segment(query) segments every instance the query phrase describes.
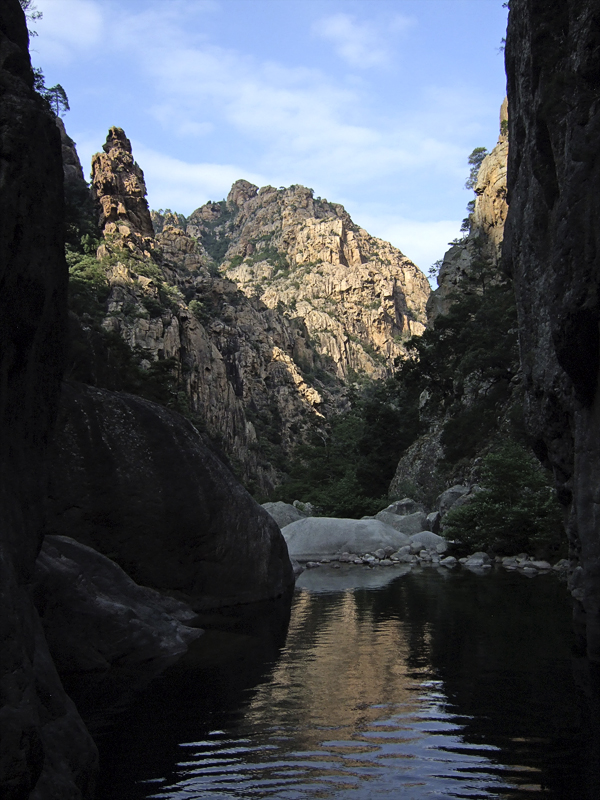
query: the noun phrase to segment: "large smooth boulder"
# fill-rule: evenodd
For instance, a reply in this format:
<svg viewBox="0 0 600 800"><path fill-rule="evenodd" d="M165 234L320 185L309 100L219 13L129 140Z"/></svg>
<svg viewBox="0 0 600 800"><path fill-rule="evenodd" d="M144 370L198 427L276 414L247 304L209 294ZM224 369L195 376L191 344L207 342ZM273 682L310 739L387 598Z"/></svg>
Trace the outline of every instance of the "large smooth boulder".
<svg viewBox="0 0 600 800"><path fill-rule="evenodd" d="M438 553L446 552L448 546L448 542L444 537L429 531L423 531L410 536L410 542L411 550L414 552L418 552L421 550L425 550L434 551Z"/></svg>
<svg viewBox="0 0 600 800"><path fill-rule="evenodd" d="M362 554L390 546L396 550L409 542L409 537L376 519L366 519L362 520L315 517L310 517L285 526L283 533L291 556L303 560L339 555L345 552Z"/></svg>
<svg viewBox="0 0 600 800"><path fill-rule="evenodd" d="M378 513L375 518L387 525L391 526L396 530L410 536L412 534L429 529L428 517L424 512L420 511L402 516L384 510Z"/></svg>
<svg viewBox="0 0 600 800"><path fill-rule="evenodd" d="M280 529L300 519L306 518L307 514L301 512L298 508L293 505L285 503L281 501L269 502L262 504L262 506L278 524Z"/></svg>
<svg viewBox="0 0 600 800"><path fill-rule="evenodd" d="M274 519L256 503L186 418L139 397L66 383L62 393L58 429L53 441L48 507L48 533L69 536L112 558L139 584L178 594L189 601L195 610L275 598L292 590L294 578L285 542Z"/></svg>
<svg viewBox="0 0 600 800"><path fill-rule="evenodd" d="M104 671L116 663L121 666L158 662L158 666L164 666L176 657L186 652L189 643L200 636L202 631L184 624L197 616L188 606L180 601L162 595L155 590L137 585L117 564L91 548L65 536L46 536L36 563L33 581L33 594L52 656L61 674L77 671L99 670Z"/></svg>

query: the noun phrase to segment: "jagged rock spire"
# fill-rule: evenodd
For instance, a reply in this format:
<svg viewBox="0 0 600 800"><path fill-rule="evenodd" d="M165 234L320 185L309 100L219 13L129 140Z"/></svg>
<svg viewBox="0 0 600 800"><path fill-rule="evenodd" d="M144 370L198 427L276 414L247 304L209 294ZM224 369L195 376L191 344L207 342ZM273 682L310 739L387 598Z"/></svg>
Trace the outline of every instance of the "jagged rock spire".
<svg viewBox="0 0 600 800"><path fill-rule="evenodd" d="M133 159L131 144L124 131L120 128L112 126L109 131L102 153L97 153L92 160L92 193L100 209L100 224L105 233L118 232L125 236L129 233L139 234L146 237L153 237L154 233L146 196L147 192L142 170Z"/></svg>

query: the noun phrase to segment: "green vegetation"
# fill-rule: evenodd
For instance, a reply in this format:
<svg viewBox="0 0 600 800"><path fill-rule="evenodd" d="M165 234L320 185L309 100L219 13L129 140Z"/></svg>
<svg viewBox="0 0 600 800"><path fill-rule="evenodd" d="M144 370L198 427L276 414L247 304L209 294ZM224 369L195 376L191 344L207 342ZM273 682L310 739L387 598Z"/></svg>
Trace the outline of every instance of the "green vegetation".
<svg viewBox="0 0 600 800"><path fill-rule="evenodd" d="M477 183L478 174L482 163L488 152L485 147L476 147L468 157L468 163L470 166L470 170L469 175L465 183L465 189L474 189Z"/></svg>
<svg viewBox="0 0 600 800"><path fill-rule="evenodd" d="M62 116L66 112L70 110L68 99L65 90L60 84L56 84L55 86L45 89L42 93L49 103L51 108L56 116Z"/></svg>
<svg viewBox="0 0 600 800"><path fill-rule="evenodd" d="M276 498L289 502L299 499L313 503L327 516L356 517L375 513L387 504L386 493L398 460L398 456L414 439L419 431L417 405L407 401L404 390L395 379L368 383L361 392L352 393L350 410L331 419L328 431L315 428L307 443L298 444L289 474L289 480L277 490Z"/></svg>
<svg viewBox="0 0 600 800"><path fill-rule="evenodd" d="M500 554L514 554L525 551L546 558L554 558L566 555L566 544L562 527L561 512L552 483L551 477L532 454L519 444L509 441L485 458L481 471L481 481L483 488L469 503L450 511L445 519L445 535L462 541L471 552L475 550L492 550Z"/></svg>
<svg viewBox="0 0 600 800"><path fill-rule="evenodd" d="M447 314L437 318L432 328L426 330L421 337L414 337L407 342L409 357L399 365L398 380L411 389L413 397L427 391L429 408L436 408L438 416L449 415L442 436L446 460L449 466L475 455L487 438L496 432L502 410L510 398L510 383L518 368L517 318L513 291L509 282L496 276L485 261L474 262L474 290L457 296ZM515 419L515 436L519 435L519 420Z"/></svg>

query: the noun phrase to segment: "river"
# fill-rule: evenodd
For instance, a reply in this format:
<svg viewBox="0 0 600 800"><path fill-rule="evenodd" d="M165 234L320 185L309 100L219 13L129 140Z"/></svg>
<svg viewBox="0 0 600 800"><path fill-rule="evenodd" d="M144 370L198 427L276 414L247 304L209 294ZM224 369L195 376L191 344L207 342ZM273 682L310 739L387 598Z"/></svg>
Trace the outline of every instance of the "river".
<svg viewBox="0 0 600 800"><path fill-rule="evenodd" d="M107 709L88 710L88 722L100 747L102 770L99 800L232 800L272 798L279 800L397 798L420 800L436 798L551 798L555 800L597 800L600 796L600 757L597 696L589 690L589 669L573 634L571 603L565 586L554 574L529 577L496 569L490 574L477 574L466 569L385 567L371 568L345 565L340 569L321 567L302 574L290 609L264 615L248 609L205 616L206 633L193 647L188 658L134 694Z"/></svg>

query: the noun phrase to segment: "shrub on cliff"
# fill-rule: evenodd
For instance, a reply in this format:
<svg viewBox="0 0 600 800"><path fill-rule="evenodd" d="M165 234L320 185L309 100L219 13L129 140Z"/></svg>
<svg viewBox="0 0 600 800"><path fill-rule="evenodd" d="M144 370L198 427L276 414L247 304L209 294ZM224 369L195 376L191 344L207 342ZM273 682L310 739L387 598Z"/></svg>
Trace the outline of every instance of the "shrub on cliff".
<svg viewBox="0 0 600 800"><path fill-rule="evenodd" d="M444 535L461 541L472 551L490 549L501 554L514 554L523 551L545 557L563 556L566 545L561 520L561 512L550 477L535 457L519 444L510 441L484 459L481 472L481 483L484 488L469 503L450 511L444 519Z"/></svg>

